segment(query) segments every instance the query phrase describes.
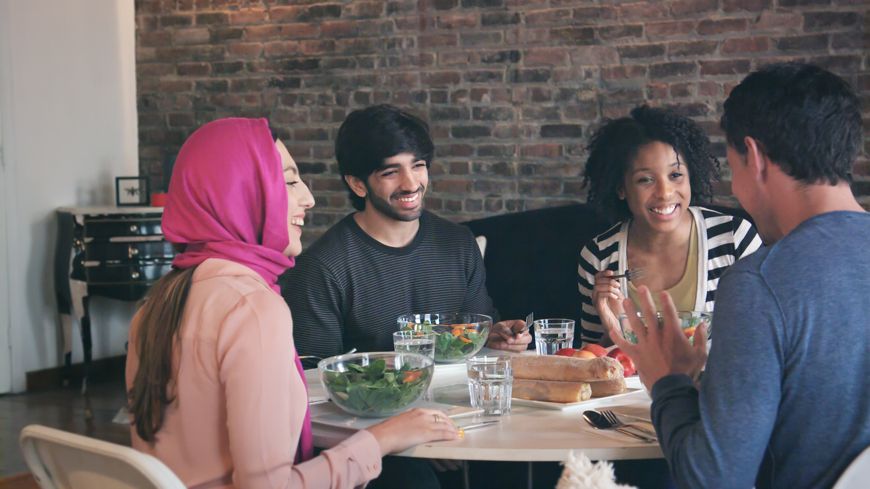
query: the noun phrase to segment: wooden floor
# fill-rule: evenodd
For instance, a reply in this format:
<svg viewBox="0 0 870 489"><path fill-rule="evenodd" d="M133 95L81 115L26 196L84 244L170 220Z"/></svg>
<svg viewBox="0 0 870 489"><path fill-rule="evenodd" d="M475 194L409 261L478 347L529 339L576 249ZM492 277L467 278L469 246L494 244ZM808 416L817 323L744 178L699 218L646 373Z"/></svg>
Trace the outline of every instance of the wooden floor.
<svg viewBox="0 0 870 489"><path fill-rule="evenodd" d="M124 384L118 380L89 385L89 402L94 418L90 421L85 420L86 401L81 394L79 386L36 393L0 396L0 489L24 489L33 487L26 478L19 475L28 472L18 445L18 437L22 428L29 424L40 424L112 442L129 446L129 430L128 426L112 423L113 419L125 402Z"/></svg>

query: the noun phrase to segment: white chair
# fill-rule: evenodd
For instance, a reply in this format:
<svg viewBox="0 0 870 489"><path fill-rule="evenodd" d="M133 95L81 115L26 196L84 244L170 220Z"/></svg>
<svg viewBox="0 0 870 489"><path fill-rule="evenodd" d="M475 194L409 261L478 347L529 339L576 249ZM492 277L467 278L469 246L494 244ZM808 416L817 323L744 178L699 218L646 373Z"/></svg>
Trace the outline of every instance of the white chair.
<svg viewBox="0 0 870 489"><path fill-rule="evenodd" d="M866 489L870 483L870 447L867 447L854 459L840 477L832 489Z"/></svg>
<svg viewBox="0 0 870 489"><path fill-rule="evenodd" d="M39 425L29 425L22 430L19 441L24 458L36 481L42 489L186 489L184 485L172 471L156 458L127 447Z"/></svg>

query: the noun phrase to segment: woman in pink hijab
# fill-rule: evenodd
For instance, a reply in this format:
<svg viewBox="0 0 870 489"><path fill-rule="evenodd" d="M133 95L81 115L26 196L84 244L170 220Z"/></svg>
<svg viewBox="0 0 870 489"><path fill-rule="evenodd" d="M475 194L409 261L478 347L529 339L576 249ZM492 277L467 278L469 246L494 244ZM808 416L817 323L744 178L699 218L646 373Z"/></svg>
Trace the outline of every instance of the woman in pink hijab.
<svg viewBox="0 0 870 489"><path fill-rule="evenodd" d="M414 409L355 434L340 444L313 457L307 394L302 368L293 343L291 314L276 285L277 276L294 264L294 256L301 252L301 233L306 211L314 206L314 199L301 179L297 166L281 142L272 140L267 120L230 118L212 122L195 131L183 145L176 161L162 223L165 237L182 251L173 260L173 270L154 285L131 324L126 376L132 416L131 432L133 447L162 459L189 488L273 488L298 487L347 488L362 485L380 474L382 456L425 442L457 438L456 428L438 411Z"/></svg>

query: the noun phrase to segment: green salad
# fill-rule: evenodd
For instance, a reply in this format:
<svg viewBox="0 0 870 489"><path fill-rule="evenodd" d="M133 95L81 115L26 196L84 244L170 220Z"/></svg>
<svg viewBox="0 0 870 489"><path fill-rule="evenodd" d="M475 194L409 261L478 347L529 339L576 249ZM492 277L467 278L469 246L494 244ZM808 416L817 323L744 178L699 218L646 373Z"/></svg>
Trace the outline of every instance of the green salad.
<svg viewBox="0 0 870 489"><path fill-rule="evenodd" d="M435 333L435 361L446 362L462 360L481 349L487 340L487 333L478 331L478 325L474 323L464 324L433 324L428 320L420 324L408 323L405 329L418 330Z"/></svg>
<svg viewBox="0 0 870 489"><path fill-rule="evenodd" d="M428 386L432 367L424 368L414 368L404 364L399 370L387 367L385 359L376 359L367 366L361 366L357 364L347 364L347 372L324 371L324 383L336 403L343 408L356 414L366 416L385 416L395 413L420 397Z"/></svg>

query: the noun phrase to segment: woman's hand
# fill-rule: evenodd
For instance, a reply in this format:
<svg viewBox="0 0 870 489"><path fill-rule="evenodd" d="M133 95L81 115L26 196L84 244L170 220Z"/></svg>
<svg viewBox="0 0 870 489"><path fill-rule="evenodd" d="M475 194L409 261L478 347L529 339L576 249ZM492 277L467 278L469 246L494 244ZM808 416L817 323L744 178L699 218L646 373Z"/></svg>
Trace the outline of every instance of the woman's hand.
<svg viewBox="0 0 870 489"><path fill-rule="evenodd" d="M437 410L414 408L370 427L366 429L375 436L381 448L381 455L399 452L420 444L433 441L452 440L459 438L459 433L453 421L442 412Z"/></svg>
<svg viewBox="0 0 870 489"><path fill-rule="evenodd" d="M610 277L615 274L610 269L596 273L595 277L595 281L592 294L592 301L602 322L602 325L605 332L613 329L618 329L619 324L618 319L619 315L624 314L623 303L624 298L619 281Z"/></svg>

